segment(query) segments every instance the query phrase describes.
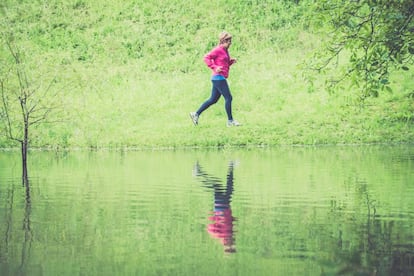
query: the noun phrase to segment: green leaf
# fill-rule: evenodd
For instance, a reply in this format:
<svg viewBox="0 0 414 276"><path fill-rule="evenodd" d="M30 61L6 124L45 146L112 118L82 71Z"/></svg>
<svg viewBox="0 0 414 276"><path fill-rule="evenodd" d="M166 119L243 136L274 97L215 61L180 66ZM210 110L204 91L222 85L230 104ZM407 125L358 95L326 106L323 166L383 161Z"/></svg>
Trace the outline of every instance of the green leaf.
<svg viewBox="0 0 414 276"><path fill-rule="evenodd" d="M391 87L390 86L386 86L385 88L388 92L392 93L393 91Z"/></svg>
<svg viewBox="0 0 414 276"><path fill-rule="evenodd" d="M409 68L406 66L402 66L401 68L405 71L409 71Z"/></svg>

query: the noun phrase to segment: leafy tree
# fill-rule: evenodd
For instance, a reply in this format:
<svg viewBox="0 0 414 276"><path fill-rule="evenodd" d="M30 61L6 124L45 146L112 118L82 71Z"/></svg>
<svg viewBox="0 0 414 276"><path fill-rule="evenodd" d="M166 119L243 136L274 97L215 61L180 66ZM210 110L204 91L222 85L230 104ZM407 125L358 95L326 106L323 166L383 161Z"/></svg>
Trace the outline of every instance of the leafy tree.
<svg viewBox="0 0 414 276"><path fill-rule="evenodd" d="M28 38L23 31L25 26L15 15L9 16L5 7L0 5L2 16L0 20L0 58L1 62L0 73L0 127L1 131L0 134L13 141L19 143L21 147L23 175L23 183L28 185L27 164L27 156L30 139L30 131L37 125L56 121L56 113L59 109L60 105L57 95L58 89L51 89L56 80L51 74L45 73L51 68L42 68L41 63L33 50L25 44Z"/></svg>
<svg viewBox="0 0 414 276"><path fill-rule="evenodd" d="M42 84L31 80L28 76L22 60L22 55L19 49L9 40L5 39L5 46L9 51L12 63L7 64L0 75L0 95L1 99L0 110L0 120L3 124L3 133L10 139L17 142L21 145L23 172L23 181L27 182L27 156L29 141L29 131L31 127L41 123L48 122L49 115L59 106L56 103L56 93L52 94L50 89L53 81L45 88Z"/></svg>
<svg viewBox="0 0 414 276"><path fill-rule="evenodd" d="M314 2L312 16L316 16L316 21L322 29L328 31L327 47L316 55L316 63L312 65L314 69L321 70L326 69L340 58L341 53L349 59L349 63L343 72L329 83L334 87L343 79L349 79L359 88L361 100L371 96L378 96L380 91L384 89L391 91L389 77L391 72L395 70L408 70L413 63L414 47L414 0L323 0Z"/></svg>

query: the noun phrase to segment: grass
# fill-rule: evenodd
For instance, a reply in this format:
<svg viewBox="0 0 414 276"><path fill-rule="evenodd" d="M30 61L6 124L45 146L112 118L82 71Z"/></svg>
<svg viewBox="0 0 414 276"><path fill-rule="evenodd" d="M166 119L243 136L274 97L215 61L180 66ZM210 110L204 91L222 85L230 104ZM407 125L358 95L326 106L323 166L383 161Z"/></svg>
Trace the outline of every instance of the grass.
<svg viewBox="0 0 414 276"><path fill-rule="evenodd" d="M312 87L303 76L300 65L319 44L319 38L302 27L298 14L303 13L306 6L286 6L283 2L271 1L260 3L219 2L204 2L183 7L178 0L162 6L140 1L128 3L78 1L72 5L68 2L64 9L57 4L44 12L44 18L33 12L33 17L40 20L27 20L26 26L32 39L21 43L28 49L33 49L32 56L27 56L29 63L40 65L39 72L54 72L64 107L62 111L63 122L41 125L31 130L31 147L72 148L76 147L109 148L131 147L139 148L212 147L274 145L291 145L389 143L409 143L414 141L412 88L414 84L411 71L395 76L392 94L382 93L380 97L367 99L362 106L352 88L346 87L335 94L329 94L324 88L325 76L315 74ZM243 123L243 127L227 128L223 99L202 114L199 126L192 126L188 113L197 109L201 103L209 97L211 87L209 70L202 62L203 54L214 46L217 35L223 28L235 34L230 54L239 60L231 69L229 82L233 97L233 112L236 119ZM14 145L1 136L0 145L5 147ZM225 18L230 13L233 20L215 20L215 18ZM248 5L263 5L262 12ZM29 2L14 7L30 6Z"/></svg>
<svg viewBox="0 0 414 276"><path fill-rule="evenodd" d="M234 116L244 124L240 128L227 128L223 99L202 114L198 127L192 125L188 113L196 109L209 96L210 90L209 72L200 66L200 72L192 74L180 73L169 74L145 73L138 74L134 69L116 73L112 71L111 79L106 82L91 84L95 88L83 103L86 108L78 111L81 116L73 117L73 124L66 130L70 138L67 145L101 147L138 147L142 148L163 147L201 147L300 144L312 145L319 144L331 144L401 142L413 141L412 123L403 120L395 119L395 100L387 103L384 99L372 99L366 102L363 108L337 95L329 95L322 89L310 93L296 66L299 61L297 50L281 53L270 52L253 54L241 59L233 68L229 81L234 98L233 104ZM106 86L112 86L115 81L117 90L110 91Z"/></svg>

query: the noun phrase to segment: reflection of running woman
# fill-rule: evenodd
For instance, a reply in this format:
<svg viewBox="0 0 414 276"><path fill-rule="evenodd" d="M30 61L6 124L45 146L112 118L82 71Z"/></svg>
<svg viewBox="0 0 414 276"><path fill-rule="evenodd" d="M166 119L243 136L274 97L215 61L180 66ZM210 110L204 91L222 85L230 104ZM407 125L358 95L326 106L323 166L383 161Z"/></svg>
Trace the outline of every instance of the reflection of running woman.
<svg viewBox="0 0 414 276"><path fill-rule="evenodd" d="M211 176L204 172L197 162L195 169L197 176L201 177L201 180L205 187L214 190L214 210L211 217L208 218L211 222L208 226L208 231L212 237L219 239L222 243L224 247L224 251L228 253L236 253L233 226L233 222L235 219L232 215L231 204L230 206L233 189L233 170L234 166L233 162L230 162L228 170L226 187L223 186L220 179Z"/></svg>

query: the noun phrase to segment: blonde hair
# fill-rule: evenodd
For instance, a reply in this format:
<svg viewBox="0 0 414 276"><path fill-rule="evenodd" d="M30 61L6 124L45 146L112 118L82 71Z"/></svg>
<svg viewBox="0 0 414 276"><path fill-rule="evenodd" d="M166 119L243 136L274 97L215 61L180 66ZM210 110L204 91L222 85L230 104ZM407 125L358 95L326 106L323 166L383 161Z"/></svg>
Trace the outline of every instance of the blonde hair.
<svg viewBox="0 0 414 276"><path fill-rule="evenodd" d="M225 31L224 31L220 33L219 36L219 42L220 44L224 43L227 39L231 39L232 37L233 36L229 33Z"/></svg>

